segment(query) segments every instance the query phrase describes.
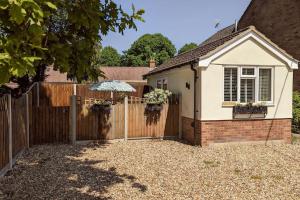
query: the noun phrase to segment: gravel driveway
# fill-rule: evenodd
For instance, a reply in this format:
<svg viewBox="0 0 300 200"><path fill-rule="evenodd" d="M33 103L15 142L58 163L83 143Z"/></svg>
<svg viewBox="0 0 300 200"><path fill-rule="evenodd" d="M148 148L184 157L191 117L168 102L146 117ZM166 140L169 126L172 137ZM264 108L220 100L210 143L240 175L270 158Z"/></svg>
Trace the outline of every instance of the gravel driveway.
<svg viewBox="0 0 300 200"><path fill-rule="evenodd" d="M194 147L174 141L130 141L104 145L100 144L73 147L68 145L44 146L39 146L32 148L19 159L13 171L5 177L0 179L0 198L9 199L273 199L300 199L300 145L273 145L269 146L259 145L236 145L205 148Z"/></svg>

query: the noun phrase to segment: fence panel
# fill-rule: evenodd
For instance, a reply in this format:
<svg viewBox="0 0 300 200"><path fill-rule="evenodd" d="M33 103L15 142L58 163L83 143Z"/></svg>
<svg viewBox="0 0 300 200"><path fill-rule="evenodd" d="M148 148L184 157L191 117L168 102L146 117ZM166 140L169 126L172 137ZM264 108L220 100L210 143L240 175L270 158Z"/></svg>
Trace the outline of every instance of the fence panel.
<svg viewBox="0 0 300 200"><path fill-rule="evenodd" d="M128 138L152 138L173 137L177 137L179 132L179 104L176 98L172 97L173 100L166 104L164 104L162 110L153 112L147 111L147 104L140 101L136 101L136 98L132 98L129 102L128 109Z"/></svg>
<svg viewBox="0 0 300 200"><path fill-rule="evenodd" d="M12 141L13 157L14 157L21 151L25 148L26 148L27 142L26 123L26 99L24 94L22 97L16 99L12 99Z"/></svg>
<svg viewBox="0 0 300 200"><path fill-rule="evenodd" d="M8 133L9 135L8 126L8 110L7 104L8 106L8 100L7 96L4 96L0 98L0 140L0 172L9 162L9 146Z"/></svg>
<svg viewBox="0 0 300 200"><path fill-rule="evenodd" d="M62 106L69 106L70 104L69 99L72 94L73 96L73 84L61 83L40 83L39 85L40 105L43 106L59 107Z"/></svg>
<svg viewBox="0 0 300 200"><path fill-rule="evenodd" d="M69 116L70 110L69 106L54 107L46 106L42 106L38 107L32 107L32 113L33 111L32 119L32 123L30 139L32 145L48 143L67 143L69 140Z"/></svg>
<svg viewBox="0 0 300 200"><path fill-rule="evenodd" d="M76 140L93 140L108 139L106 140L124 138L124 104L119 103L111 106L111 112L107 113L99 111L92 111L89 105L81 104L77 105L77 129L76 134L77 132Z"/></svg>

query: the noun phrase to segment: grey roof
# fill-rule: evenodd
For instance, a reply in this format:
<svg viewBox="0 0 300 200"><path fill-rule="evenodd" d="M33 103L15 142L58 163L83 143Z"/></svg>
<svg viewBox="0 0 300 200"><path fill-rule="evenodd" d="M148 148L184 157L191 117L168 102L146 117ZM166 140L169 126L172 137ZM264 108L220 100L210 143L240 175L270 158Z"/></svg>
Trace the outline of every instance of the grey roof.
<svg viewBox="0 0 300 200"><path fill-rule="evenodd" d="M212 42L220 39L228 35L232 34L235 30L235 24L233 24L229 26L224 28L213 35L199 45L199 46L203 46Z"/></svg>
<svg viewBox="0 0 300 200"><path fill-rule="evenodd" d="M172 69L189 63L196 60L203 56L204 56L213 51L227 42L238 36L244 32L250 29L250 27L246 28L238 31L225 36L221 37L218 39L206 44L204 44L194 49L184 53L177 55L148 73L143 76L145 77L149 75L155 74L159 72Z"/></svg>

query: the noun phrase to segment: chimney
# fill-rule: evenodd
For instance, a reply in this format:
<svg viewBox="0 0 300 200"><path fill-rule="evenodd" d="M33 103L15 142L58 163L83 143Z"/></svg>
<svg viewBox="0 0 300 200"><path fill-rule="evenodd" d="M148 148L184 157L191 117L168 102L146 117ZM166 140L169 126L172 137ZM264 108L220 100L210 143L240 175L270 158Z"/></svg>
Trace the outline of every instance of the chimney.
<svg viewBox="0 0 300 200"><path fill-rule="evenodd" d="M156 67L156 63L155 59L152 59L152 57L149 61L149 67L151 68L155 68Z"/></svg>
<svg viewBox="0 0 300 200"><path fill-rule="evenodd" d="M237 32L238 30L238 22L239 21L235 20L235 30L233 31Z"/></svg>

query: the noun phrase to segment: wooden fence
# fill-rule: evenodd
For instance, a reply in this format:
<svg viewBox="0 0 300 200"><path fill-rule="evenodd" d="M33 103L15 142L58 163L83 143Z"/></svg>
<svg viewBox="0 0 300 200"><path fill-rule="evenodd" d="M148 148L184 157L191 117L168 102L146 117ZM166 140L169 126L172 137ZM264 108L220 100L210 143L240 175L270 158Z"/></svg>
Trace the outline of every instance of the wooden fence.
<svg viewBox="0 0 300 200"><path fill-rule="evenodd" d="M17 99L12 99L10 95L0 97L0 175L3 174L12 167L14 160L20 152L31 145L35 145L49 143L68 143L76 141L125 139L177 137L179 133L179 112L180 108L178 96L172 96L160 112L147 112L147 105L142 98L134 97L126 98L121 101L116 101L111 107L110 112L92 111L91 104L86 101L92 97L102 97L88 92L88 86L84 85L77 85L77 90L78 94L75 99L73 93L74 84L40 84L42 85L34 84L27 92Z"/></svg>
<svg viewBox="0 0 300 200"><path fill-rule="evenodd" d="M111 93L109 92L101 92L93 91L89 90L90 84L82 84L60 83L40 83L39 85L40 105L43 106L50 106L55 107L66 106L70 106L69 98L70 96L75 94L80 97L83 98L111 99ZM128 93L127 95L141 98L143 96L143 92L145 84L146 83L130 83L136 90L136 92ZM113 97L115 101L119 100L123 94L117 93L113 93Z"/></svg>
<svg viewBox="0 0 300 200"><path fill-rule="evenodd" d="M37 84L34 84L27 92L20 97L16 99L11 98L11 95L5 95L0 98L0 154L0 176L4 174L11 169L14 163L16 158L24 149L29 147L29 137L30 127L32 123L32 119L33 113L32 114L33 96L33 91Z"/></svg>
<svg viewBox="0 0 300 200"><path fill-rule="evenodd" d="M0 141L0 171L6 167L9 163L9 134L8 107L8 96L4 96L0 98Z"/></svg>
<svg viewBox="0 0 300 200"><path fill-rule="evenodd" d="M120 139L124 139L126 133L128 139L151 138L156 138L177 137L179 133L179 103L178 96L173 96L168 103L164 104L162 110L158 112L149 112L146 110L147 104L143 102L143 99L134 97L129 99L127 109L125 109L126 103L122 102L111 106L111 112L108 113L104 113L100 111L92 111L89 104L86 104L81 101L77 102L76 121L76 139L81 140ZM125 125L127 121L127 131L125 131ZM126 114L125 110L128 110Z"/></svg>

